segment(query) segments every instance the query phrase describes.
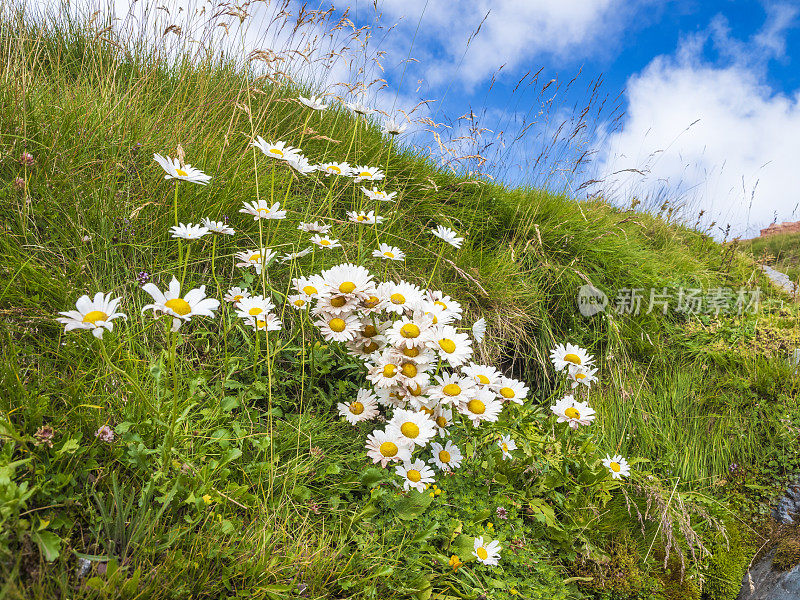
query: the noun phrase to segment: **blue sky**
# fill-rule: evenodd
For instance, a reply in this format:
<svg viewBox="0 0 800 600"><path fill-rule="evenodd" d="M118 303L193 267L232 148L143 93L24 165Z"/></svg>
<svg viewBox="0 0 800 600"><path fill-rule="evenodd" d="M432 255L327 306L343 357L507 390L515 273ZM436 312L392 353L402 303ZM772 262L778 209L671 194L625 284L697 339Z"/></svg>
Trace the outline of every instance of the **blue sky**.
<svg viewBox="0 0 800 600"><path fill-rule="evenodd" d="M396 91L399 106L412 106L417 99L434 98L433 119L459 116L470 109L483 116L482 125L507 138L528 108L537 113L541 102L535 89L512 90L524 73L541 69L540 83L556 78L562 85L551 107L550 128L584 105L587 85L597 77L604 78L598 94L612 99L622 92L619 107L625 114L614 122L608 110L589 122L575 148L563 152L564 164L546 168L529 160L541 146L541 141L523 142L488 169L506 182L541 184L574 192L576 196L599 193L624 206L635 196L646 205L660 205L665 198L682 207L691 222L704 210L703 220L719 238L728 223L734 235L752 236L773 220L800 220L800 170L794 167L800 155L800 64L800 2L674 0L667 2L652 1L510 0L491 2L388 0L378 3L381 24L397 26L380 44L388 54L383 62L389 87L371 99L384 110L396 104L384 98ZM339 11L348 7L357 25L376 23L372 3L336 2ZM594 161L567 177L566 164L590 147ZM411 56L421 61L408 66L401 86L402 61L414 41ZM527 135L546 137L547 125L537 122ZM488 13L480 31L467 47L467 39ZM595 178L603 183L579 189L581 182ZM563 87L580 69L580 75L568 90ZM501 63L506 65L494 83L492 76ZM508 170L511 161L519 167Z"/></svg>
<svg viewBox="0 0 800 600"><path fill-rule="evenodd" d="M582 198L596 194L625 207L635 198L643 208L672 203L691 224L698 219L718 238L729 223L732 235L751 237L774 220L800 220L800 0L378 0L374 2L336 0L306 4L306 10L334 8L326 23L307 23L292 37L271 19L283 7L291 20L301 8L299 0L251 3L231 0L249 12L243 37L232 27L226 41L215 37L217 46L246 56L253 49L289 50L315 48L317 59L351 35L350 49L322 70L318 62L295 61L296 74L314 82L327 95L342 95L344 88L336 83L386 79L365 92L362 100L389 115L402 117L423 99L432 101L410 114L411 128L404 141L461 170L478 170L506 184L544 186ZM162 6L170 7L131 21L152 28L151 37L161 40L166 21L182 22L185 41L203 26L219 35L222 30L207 20L223 0L165 0L155 3L114 0L73 0L70 6L110 7L118 16ZM351 22L330 35L330 24L346 13ZM28 0L32 4L60 7L60 0ZM526 73L539 73L535 81L529 76L517 90L513 89ZM590 97L594 98L584 119L578 118ZM471 112L473 120L458 119Z"/></svg>

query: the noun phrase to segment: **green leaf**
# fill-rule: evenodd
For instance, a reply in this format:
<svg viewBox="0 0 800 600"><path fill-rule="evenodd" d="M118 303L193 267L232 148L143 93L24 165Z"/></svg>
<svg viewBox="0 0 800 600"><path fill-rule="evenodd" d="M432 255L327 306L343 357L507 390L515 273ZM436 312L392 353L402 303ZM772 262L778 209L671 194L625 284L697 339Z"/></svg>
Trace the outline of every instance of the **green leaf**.
<svg viewBox="0 0 800 600"><path fill-rule="evenodd" d="M395 511L398 517L403 520L412 520L422 514L431 503L432 499L429 494L417 492L415 489L405 497L401 499L395 507Z"/></svg>
<svg viewBox="0 0 800 600"><path fill-rule="evenodd" d="M387 470L378 468L368 468L361 474L361 483L366 487L373 487L387 478Z"/></svg>
<svg viewBox="0 0 800 600"><path fill-rule="evenodd" d="M58 558L60 551L61 539L54 533L47 531L31 531L31 537L38 546L44 557L47 562L51 562Z"/></svg>
<svg viewBox="0 0 800 600"><path fill-rule="evenodd" d="M72 454L80 447L79 440L75 438L71 438L66 440L60 449L55 453L59 457L66 453Z"/></svg>
<svg viewBox="0 0 800 600"><path fill-rule="evenodd" d="M433 535L439 528L439 524L434 521L428 527L421 530L417 532L412 541L415 543L423 542Z"/></svg>
<svg viewBox="0 0 800 600"><path fill-rule="evenodd" d="M488 509L483 509L485 510L479 511L474 514L471 520L474 524L480 523L488 519L492 514L492 510Z"/></svg>
<svg viewBox="0 0 800 600"><path fill-rule="evenodd" d="M456 538L451 546L453 553L457 554L462 561L474 560L473 551L475 538L464 534L459 534Z"/></svg>

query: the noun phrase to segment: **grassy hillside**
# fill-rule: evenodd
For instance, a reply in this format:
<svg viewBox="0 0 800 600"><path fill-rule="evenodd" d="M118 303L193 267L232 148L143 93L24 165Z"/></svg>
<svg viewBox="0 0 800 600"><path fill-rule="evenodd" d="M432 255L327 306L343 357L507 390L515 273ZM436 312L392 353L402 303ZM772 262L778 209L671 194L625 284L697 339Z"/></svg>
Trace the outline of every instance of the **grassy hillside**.
<svg viewBox="0 0 800 600"><path fill-rule="evenodd" d="M741 242L742 249L752 255L756 260L761 261L788 275L794 281L800 280L800 233L790 233L746 240Z"/></svg>
<svg viewBox="0 0 800 600"><path fill-rule="evenodd" d="M0 386L0 579L5 597L280 598L700 598L729 599L748 561L719 562L736 529L736 556L745 557L756 535L747 524L774 482L797 466L795 379L786 355L797 333L795 315L766 290L760 307L743 315L652 311L632 315L609 310L587 319L576 309L577 290L589 282L614 299L620 289L720 289L752 291L761 282L753 262L698 232L598 201L580 201L534 189L508 189L479 176L455 175L381 132L379 118L355 116L330 97L331 108L317 113L295 101L304 90L259 79L243 65L161 60L157 54L128 54L106 38L56 26L21 23L8 15L0 23L0 177L0 310L3 316ZM286 304L293 278L315 274L345 261L365 266L379 281L406 281L448 295L462 304L464 329L483 316L488 324L485 341L473 344L476 358L525 383L531 390L524 405L508 404L499 421L474 428L463 418L451 437L465 453L463 468L421 493L403 491L393 470L371 464L363 445L375 423L348 424L336 410L365 384L363 362L319 336L310 317ZM573 433L548 408L571 389L548 358L556 343L577 343L597 357L599 384L579 393L597 412L596 422ZM251 147L256 136L297 145L313 164L335 161L382 168L387 177L373 185L397 193L397 202L366 201L357 184L316 173L303 177ZM168 320L141 311L152 299L141 286L146 279L163 290L173 275L222 302L214 318L194 318L172 334ZM127 318L98 340L85 331L66 332L55 317L98 290L121 298ZM236 252L267 246L282 255L310 245L298 223L318 220L331 226L342 248L317 248L304 257L272 262L262 275L236 265ZM232 285L263 291L275 304L282 331L256 334L222 298ZM152 154L174 155L180 145L188 163L212 176L208 186L167 180ZM168 230L176 221L197 223L203 217L226 221L237 233L178 244ZM499 566L480 565L472 556L473 538L499 539L504 549ZM254 199L281 203L287 218L257 222L239 210ZM630 478L613 481L600 461L608 453L625 455L633 465ZM387 221L369 228L347 220L349 210L374 210ZM465 242L455 249L430 234L435 225L451 226ZM401 263L372 257L380 242L397 246L407 254ZM512 460L502 459L497 439L511 433L519 446ZM105 425L114 430L113 441L95 434Z"/></svg>

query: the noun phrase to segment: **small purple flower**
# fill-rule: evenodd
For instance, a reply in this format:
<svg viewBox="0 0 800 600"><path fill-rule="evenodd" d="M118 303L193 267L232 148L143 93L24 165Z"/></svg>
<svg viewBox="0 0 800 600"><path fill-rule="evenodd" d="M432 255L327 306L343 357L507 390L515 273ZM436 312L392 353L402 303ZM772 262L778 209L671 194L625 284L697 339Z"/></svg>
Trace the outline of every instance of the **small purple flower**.
<svg viewBox="0 0 800 600"><path fill-rule="evenodd" d="M113 443L115 436L113 429L107 425L103 425L96 431L95 436L101 441L108 443Z"/></svg>
<svg viewBox="0 0 800 600"><path fill-rule="evenodd" d="M136 278L138 283L143 286L144 285L149 281L150 277L150 275L146 272L142 271L137 274Z"/></svg>
<svg viewBox="0 0 800 600"><path fill-rule="evenodd" d="M24 179L20 177L16 177L14 180L14 186L16 190L21 191L25 189L25 181Z"/></svg>
<svg viewBox="0 0 800 600"><path fill-rule="evenodd" d="M496 514L499 519L501 519L505 520L508 518L507 509L501 506L498 506L496 510Z"/></svg>
<svg viewBox="0 0 800 600"><path fill-rule="evenodd" d="M35 160L32 154L27 152L23 152L20 157L19 161L21 165L28 166L33 166Z"/></svg>

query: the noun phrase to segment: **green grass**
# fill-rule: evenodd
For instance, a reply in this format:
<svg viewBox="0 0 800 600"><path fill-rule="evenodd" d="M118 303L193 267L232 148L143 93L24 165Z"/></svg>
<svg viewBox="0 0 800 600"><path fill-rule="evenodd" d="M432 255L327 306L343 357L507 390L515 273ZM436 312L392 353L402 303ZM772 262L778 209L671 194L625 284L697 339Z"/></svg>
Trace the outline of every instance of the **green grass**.
<svg viewBox="0 0 800 600"><path fill-rule="evenodd" d="M602 315L586 320L575 308L576 289L588 281L610 294L623 288L702 288L751 286L758 282L753 262L700 233L648 215L534 189L514 189L440 168L415 150L382 138L377 122L358 122L338 107L315 115L291 100L304 90L258 80L240 64L167 62L145 50L128 57L104 40L63 24L21 24L6 13L0 23L1 210L0 307L4 319L0 379L0 506L2 591L10 597L163 597L374 598L517 597L578 598L593 591L566 580L584 560L595 560L602 574L604 554L621 531L632 530L640 549L638 569L657 574L665 548L689 556L713 535L726 509L725 479L733 462L745 467L763 484L794 466L795 378L784 356L758 337L766 325L797 332L793 313L778 324L770 308L746 316ZM334 345L324 344L301 315L281 309L284 330L268 348L224 306L218 319L195 319L177 335L176 367L164 323L140 314L150 298L135 281L144 270L161 289L182 267L172 238L174 183L165 181L152 153L171 154L180 143L190 163L213 176L210 186L178 185L179 221L228 217L238 235L218 240L213 266L211 242L193 242L185 287L205 286L217 298L232 284L258 288L261 279L234 266L235 251L259 247L259 228L238 209L256 198L280 200L288 219L266 226L266 244L282 252L305 248L307 236L295 228L300 221L320 219L332 225L344 248L269 267L269 291L279 306L293 278L348 261L365 265L381 279L403 279L444 292L462 303L467 326L483 315L489 327L478 357L529 384L532 397L493 428L453 434L469 454L461 473L438 481L442 496L399 495L386 472L367 465L362 445L372 426L353 428L337 418L336 403L351 398L363 380L359 364ZM333 160L388 167L386 188L399 191L396 206L366 206L354 187L296 179L248 146L255 134L299 145L313 163ZM566 389L549 364L548 351L562 340L582 344L598 357L601 383L588 394L599 419L573 441L549 414L549 404ZM85 332L67 333L53 318L83 294L100 290L123 297L128 320L99 342ZM639 458L627 495L608 483L597 460L608 452ZM471 538L480 534L503 540L502 567L487 570L469 562ZM120 570L91 571L80 587L73 573L80 555L115 556ZM376 210L389 218L378 230L346 223L345 210ZM499 461L495 433L515 431L521 448L516 461ZM382 264L370 256L378 241L396 244L408 253L405 263ZM428 232L436 223L451 226L467 239L459 250L441 244ZM106 446L93 435L104 423L114 426L118 440ZM658 513L638 519L631 507L664 506L667 527ZM645 576L633 593L649 594L655 579ZM45 425L53 429L52 447L36 436ZM446 562L456 553L466 564L456 572ZM35 155L33 167L19 163L23 150Z"/></svg>
<svg viewBox="0 0 800 600"><path fill-rule="evenodd" d="M757 238L750 240L745 240L741 242L742 249L750 254L757 260L761 261L786 274L794 281L800 280L800 233L789 233Z"/></svg>

